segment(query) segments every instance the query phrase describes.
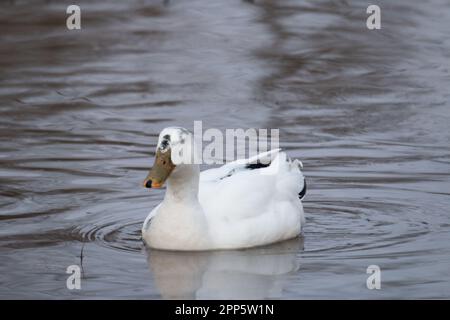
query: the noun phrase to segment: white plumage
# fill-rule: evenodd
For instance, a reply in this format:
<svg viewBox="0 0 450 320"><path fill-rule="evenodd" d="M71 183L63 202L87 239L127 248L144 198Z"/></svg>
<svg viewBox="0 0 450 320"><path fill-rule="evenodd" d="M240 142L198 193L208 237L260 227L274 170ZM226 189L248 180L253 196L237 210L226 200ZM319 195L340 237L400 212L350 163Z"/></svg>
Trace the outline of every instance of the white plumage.
<svg viewBox="0 0 450 320"><path fill-rule="evenodd" d="M163 202L153 209L145 221L142 230L143 239L147 245L154 248L172 250L205 250L246 248L269 244L296 237L300 234L304 221L303 207L298 195L305 192L306 185L301 169L301 161L288 159L285 153L278 149L263 153L249 159L231 162L221 167L200 172L197 164L178 164L166 180L167 188ZM184 135L191 135L183 128L166 128L161 132L158 145L168 136L172 147L187 140ZM265 166L254 165L263 162L271 165Z"/></svg>

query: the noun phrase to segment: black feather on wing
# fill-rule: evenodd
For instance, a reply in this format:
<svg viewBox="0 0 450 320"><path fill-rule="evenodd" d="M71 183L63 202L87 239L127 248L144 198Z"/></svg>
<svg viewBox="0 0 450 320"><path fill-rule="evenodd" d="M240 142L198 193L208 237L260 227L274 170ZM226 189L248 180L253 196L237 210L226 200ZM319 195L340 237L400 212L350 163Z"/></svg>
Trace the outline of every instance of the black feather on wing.
<svg viewBox="0 0 450 320"><path fill-rule="evenodd" d="M245 165L245 167L237 168L232 170L226 175L220 178L220 180L222 180L233 175L233 174L244 171L245 170L253 170L263 168L270 166L271 163L267 163L267 164L259 162L255 162L257 163L250 163Z"/></svg>
<svg viewBox="0 0 450 320"><path fill-rule="evenodd" d="M245 169L249 169L252 170L256 169L263 168L270 166L271 163L263 164L265 163L256 162L258 163L250 163L245 166Z"/></svg>

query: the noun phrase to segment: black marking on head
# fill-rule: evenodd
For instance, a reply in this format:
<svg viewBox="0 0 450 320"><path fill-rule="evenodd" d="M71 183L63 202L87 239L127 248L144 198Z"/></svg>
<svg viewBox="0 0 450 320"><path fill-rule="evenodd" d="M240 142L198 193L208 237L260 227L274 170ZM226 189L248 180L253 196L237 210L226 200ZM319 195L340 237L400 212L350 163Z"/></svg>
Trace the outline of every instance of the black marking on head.
<svg viewBox="0 0 450 320"><path fill-rule="evenodd" d="M256 163L251 163L246 165L245 168L245 169L249 169L252 170L266 167L270 166L271 163L266 164L260 163L262 162L258 162Z"/></svg>
<svg viewBox="0 0 450 320"><path fill-rule="evenodd" d="M160 144L159 149L164 150L165 150L169 147L170 143L170 135L164 135L162 139Z"/></svg>
<svg viewBox="0 0 450 320"><path fill-rule="evenodd" d="M298 195L299 195L299 199L301 200L305 197L307 189L307 186L306 179L304 179L304 184L303 188Z"/></svg>
<svg viewBox="0 0 450 320"><path fill-rule="evenodd" d="M181 131L182 133L187 135L191 133L186 129L181 127L177 127L177 129Z"/></svg>
<svg viewBox="0 0 450 320"><path fill-rule="evenodd" d="M181 127L177 127L175 128L179 130L179 139L181 144L184 144L186 139L186 136L190 135L190 132L186 129Z"/></svg>

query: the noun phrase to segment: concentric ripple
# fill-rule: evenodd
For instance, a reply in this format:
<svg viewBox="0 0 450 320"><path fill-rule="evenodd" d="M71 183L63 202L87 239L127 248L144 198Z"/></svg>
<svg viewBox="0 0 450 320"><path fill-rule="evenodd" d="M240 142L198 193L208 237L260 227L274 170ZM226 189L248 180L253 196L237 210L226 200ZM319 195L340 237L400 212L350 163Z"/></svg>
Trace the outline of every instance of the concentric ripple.
<svg viewBox="0 0 450 320"><path fill-rule="evenodd" d="M340 253L352 252L358 254L365 255L372 250L382 248L388 248L397 244L407 242L413 242L419 237L429 232L428 223L424 220L425 214L421 207L410 204L386 200L368 200L362 201L341 199L335 200L319 201L307 204L307 210L311 212L305 230L307 240L307 252L312 253L318 253L325 254L330 251Z"/></svg>
<svg viewBox="0 0 450 320"><path fill-rule="evenodd" d="M121 219L123 220L104 221L100 220L95 222L95 223L75 228L71 233L82 239L83 242L94 242L94 243L108 248L127 251L137 252L141 250L143 245L141 234L142 221L130 221Z"/></svg>

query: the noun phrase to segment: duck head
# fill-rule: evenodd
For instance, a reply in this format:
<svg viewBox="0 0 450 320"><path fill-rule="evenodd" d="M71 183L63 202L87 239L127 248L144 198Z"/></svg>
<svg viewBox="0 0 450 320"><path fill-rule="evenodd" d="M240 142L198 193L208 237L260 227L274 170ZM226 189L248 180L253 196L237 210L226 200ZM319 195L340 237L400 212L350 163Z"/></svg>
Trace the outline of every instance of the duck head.
<svg viewBox="0 0 450 320"><path fill-rule="evenodd" d="M192 134L186 129L178 127L170 127L165 129L160 133L157 146L154 164L143 183L144 187L149 188L161 188L177 166L188 165L194 163L192 155L194 154L192 146L193 144Z"/></svg>

